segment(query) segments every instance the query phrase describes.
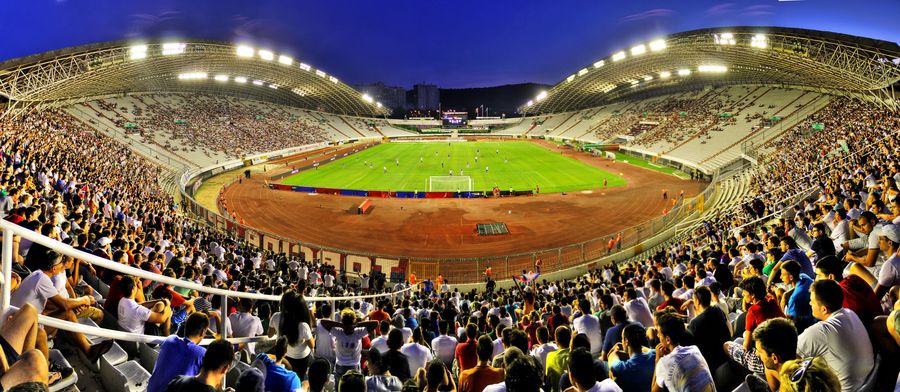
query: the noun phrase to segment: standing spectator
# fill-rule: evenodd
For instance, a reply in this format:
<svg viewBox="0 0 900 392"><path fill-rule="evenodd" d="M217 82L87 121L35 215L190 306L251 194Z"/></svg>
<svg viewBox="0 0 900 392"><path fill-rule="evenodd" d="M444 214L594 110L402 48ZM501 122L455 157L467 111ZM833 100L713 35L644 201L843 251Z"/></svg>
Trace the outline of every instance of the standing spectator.
<svg viewBox="0 0 900 392"><path fill-rule="evenodd" d="M582 315L574 319L572 325L575 333L583 333L587 335L590 341L591 346L590 350L592 354L599 355L603 349L603 337L600 328L599 319L590 313L590 302L586 297L578 301L578 306Z"/></svg>
<svg viewBox="0 0 900 392"><path fill-rule="evenodd" d="M811 287L810 296L813 315L820 321L805 330L798 338L797 353L803 357L821 356L838 376L843 392L857 391L864 382L874 366L874 354L867 330L853 311L843 308L843 290L837 282L830 280L815 281Z"/></svg>
<svg viewBox="0 0 900 392"><path fill-rule="evenodd" d="M431 342L431 347L433 351L434 357L442 361L446 366L451 367L452 365L458 340L448 335L449 323L445 320L439 320L439 329L440 335L434 338Z"/></svg>
<svg viewBox="0 0 900 392"><path fill-rule="evenodd" d="M362 346L362 339L378 326L378 322L374 321L365 321L357 323L355 312L349 308L345 308L341 313L341 323L330 320L321 320L323 327L330 331L335 341L336 355L336 365L334 369L335 379L338 380L346 373L352 370L359 371L361 358Z"/></svg>
<svg viewBox="0 0 900 392"><path fill-rule="evenodd" d="M549 390L553 392L559 392L559 382L563 372L567 369L570 344L572 339L572 334L568 327L563 326L556 328L555 335L555 342L559 349L548 354L546 358L546 383L549 384ZM624 308L622 312L624 315Z"/></svg>
<svg viewBox="0 0 900 392"><path fill-rule="evenodd" d="M568 376L572 386L566 392L622 392L622 390L613 379L607 379L600 381L597 380L594 364L594 360L589 350L583 348L579 348L572 351L569 356L568 365Z"/></svg>
<svg viewBox="0 0 900 392"><path fill-rule="evenodd" d="M376 350L370 350L367 360L367 364L370 375L366 379L367 392L398 392L402 390L402 382L395 376L386 374L387 370L381 353Z"/></svg>
<svg viewBox="0 0 900 392"><path fill-rule="evenodd" d="M286 359L301 380L306 380L306 371L312 359L311 354L315 343L310 326L311 321L310 312L305 299L297 291L289 290L282 295L279 312L273 315L270 327L274 327L279 336L286 336L288 345ZM300 282L298 289L303 286Z"/></svg>
<svg viewBox="0 0 900 392"><path fill-rule="evenodd" d="M459 368L460 373L476 366L478 361L477 354L477 346L478 330L476 324L469 323L465 329L465 333L466 341L463 342L457 345L455 355Z"/></svg>
<svg viewBox="0 0 900 392"><path fill-rule="evenodd" d="M401 351L407 358L409 362L409 368L412 373L416 373L420 369L425 368L426 364L434 359L430 348L425 341L423 336L422 325L413 330L413 334L410 342L402 346Z"/></svg>
<svg viewBox="0 0 900 392"><path fill-rule="evenodd" d="M240 298L238 305L238 311L228 316L232 329L233 337L255 337L264 333L263 327L260 318L252 314L253 303L251 299L247 298ZM251 354L255 353L255 343L239 344L239 350L246 346Z"/></svg>
<svg viewBox="0 0 900 392"><path fill-rule="evenodd" d="M170 382L178 376L193 376L200 372L203 358L207 349L198 345L203 338L209 325L209 319L204 313L196 312L189 316L184 325L184 338L174 335L167 337L161 345L158 357L148 383L147 392L162 392Z"/></svg>
<svg viewBox="0 0 900 392"><path fill-rule="evenodd" d="M656 313L655 317L659 343L656 348L656 367L653 377L652 389L654 392L661 391L666 388L671 392L701 392L716 391L708 364L696 346L690 345L684 345L687 335L684 324L677 315L670 312L661 311Z"/></svg>
<svg viewBox="0 0 900 392"><path fill-rule="evenodd" d="M486 386L504 381L503 370L491 367L490 362L493 351L493 342L489 337L482 335L477 342L477 350L478 362L476 366L460 373L459 382L459 392L482 392Z"/></svg>
<svg viewBox="0 0 900 392"><path fill-rule="evenodd" d="M390 329L390 324L387 320L383 320L379 322L379 326L378 330L380 335L373 339L370 344L372 349L378 350L381 354L388 352L388 340ZM332 341L333 344L333 338Z"/></svg>
<svg viewBox="0 0 900 392"><path fill-rule="evenodd" d="M332 311L331 305L327 303L323 303L317 307L318 317L316 321L315 340L315 350L314 352L315 358L321 358L327 360L332 367L336 361L334 340L331 332L322 325L322 320L331 319ZM387 351L386 341L382 351Z"/></svg>
<svg viewBox="0 0 900 392"><path fill-rule="evenodd" d="M295 372L286 369L284 365L285 361L285 355L287 351L287 338L281 335L276 341L274 346L271 351L271 354L260 353L256 358L262 365L265 369L265 390L271 392L292 392L300 390L301 386L301 381Z"/></svg>
<svg viewBox="0 0 900 392"><path fill-rule="evenodd" d="M392 329L389 334L388 341L388 352L384 354L383 358L386 366L391 375L398 377L401 382L405 382L412 377L409 367L409 362L405 355L400 350L403 344L403 334L401 330L397 329Z"/></svg>

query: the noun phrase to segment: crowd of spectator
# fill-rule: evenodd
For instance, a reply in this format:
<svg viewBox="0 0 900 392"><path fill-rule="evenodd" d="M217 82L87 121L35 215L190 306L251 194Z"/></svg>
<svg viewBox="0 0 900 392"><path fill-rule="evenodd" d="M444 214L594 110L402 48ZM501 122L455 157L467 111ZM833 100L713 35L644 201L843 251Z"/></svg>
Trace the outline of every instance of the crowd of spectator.
<svg viewBox="0 0 900 392"><path fill-rule="evenodd" d="M166 335L148 386L151 391L218 390L235 359L252 364L233 386L240 391L547 391L727 391L741 385L751 390L794 391L855 391L868 387L893 388L900 366L895 359L900 352L900 203L896 181L900 174L897 115L863 103L839 99L809 120L826 126L814 134L801 125L770 146L763 171L754 179L755 198L707 223L693 237L672 243L662 250L563 281L537 281L531 272L515 278L513 287L461 291L439 276L421 283L413 276L392 286L365 280L351 285L334 267L259 249L183 217L154 182L146 181L155 168L124 148L56 111L39 112L0 124L3 140L0 173L0 213L5 219L105 259L206 286L282 296L280 302L232 300L138 278L67 257L41 245L16 237L12 304L20 309L0 329L4 389L55 382L73 371L46 361L48 340L66 340L92 362L109 347L109 343L93 344L80 334L65 334L36 326L37 313L69 320L89 318L100 324L136 333ZM389 293L378 299L314 302L314 296L364 293ZM221 338L267 336L270 340L233 346ZM205 348L197 345L205 336L219 339ZM797 202L788 196L813 188Z"/></svg>

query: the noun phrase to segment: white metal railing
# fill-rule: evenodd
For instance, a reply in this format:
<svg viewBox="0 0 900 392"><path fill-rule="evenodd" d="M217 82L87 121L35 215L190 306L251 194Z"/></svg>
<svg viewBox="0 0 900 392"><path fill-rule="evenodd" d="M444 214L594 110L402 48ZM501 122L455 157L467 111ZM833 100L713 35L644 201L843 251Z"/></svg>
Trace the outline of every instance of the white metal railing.
<svg viewBox="0 0 900 392"><path fill-rule="evenodd" d="M202 285L157 274L102 258L76 249L68 245L44 236L5 220L0 219L0 229L3 233L2 246L2 275L0 281L3 287L0 293L0 314L7 314L7 310L14 309L10 305L11 289L10 285L13 259L13 236L17 235L23 238L48 247L64 255L89 262L94 265L141 278L190 289L223 297L223 307L227 305L228 297L245 298L257 300L280 301L280 296L234 291L208 287ZM79 324L40 315L38 321L42 324L64 330L88 335L134 342L160 343L166 337L149 336ZM329 302L394 296L412 290L413 286L405 289L388 293L337 297L309 296L305 297L306 301L315 302L329 301ZM267 336L246 338L228 338L231 343L242 343L269 340ZM224 323L228 316L222 313L222 324L219 330L225 332Z"/></svg>

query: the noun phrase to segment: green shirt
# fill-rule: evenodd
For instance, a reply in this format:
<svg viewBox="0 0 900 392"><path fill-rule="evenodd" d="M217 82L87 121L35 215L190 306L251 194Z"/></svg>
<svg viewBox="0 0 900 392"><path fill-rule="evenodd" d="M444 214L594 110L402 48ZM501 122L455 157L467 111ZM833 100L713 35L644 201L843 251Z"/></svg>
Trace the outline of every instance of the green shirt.
<svg viewBox="0 0 900 392"><path fill-rule="evenodd" d="M559 387L559 383L563 373L568 369L569 348L564 348L548 353L546 360L546 369L547 381L550 385L550 392L560 392Z"/></svg>

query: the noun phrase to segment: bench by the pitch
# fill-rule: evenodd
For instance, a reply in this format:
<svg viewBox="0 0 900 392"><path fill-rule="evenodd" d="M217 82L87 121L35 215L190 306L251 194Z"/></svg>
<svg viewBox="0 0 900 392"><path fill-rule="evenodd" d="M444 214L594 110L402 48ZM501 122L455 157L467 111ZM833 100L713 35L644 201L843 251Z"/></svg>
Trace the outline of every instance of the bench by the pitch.
<svg viewBox="0 0 900 392"><path fill-rule="evenodd" d="M373 206L373 205L370 200L371 199L366 199L358 206L357 211L358 214L365 214L369 211L370 211Z"/></svg>

